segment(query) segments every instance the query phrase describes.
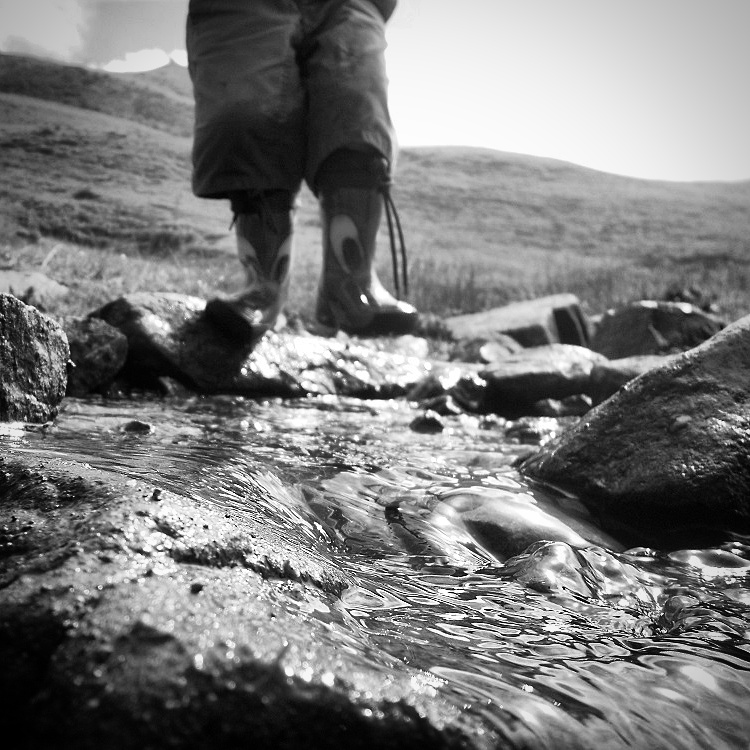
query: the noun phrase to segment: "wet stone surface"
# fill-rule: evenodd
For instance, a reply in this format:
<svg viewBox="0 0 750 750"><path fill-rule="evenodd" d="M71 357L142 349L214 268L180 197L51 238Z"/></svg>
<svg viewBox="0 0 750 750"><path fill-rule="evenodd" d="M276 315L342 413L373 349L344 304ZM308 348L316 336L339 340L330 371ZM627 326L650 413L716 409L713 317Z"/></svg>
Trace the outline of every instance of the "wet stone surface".
<svg viewBox="0 0 750 750"><path fill-rule="evenodd" d="M403 351L374 348L344 336L340 338L324 338L304 333L285 332L267 334L254 346L239 349L235 342L226 337L203 316L204 300L183 295L140 293L118 299L106 305L95 314L122 332L128 338L128 357L121 375L131 383L147 387L158 387L159 378L170 378L199 393L297 397L313 394L334 394L364 398L388 398L401 396L431 372L430 365L425 363L423 350L415 347L414 337L405 337Z"/></svg>
<svg viewBox="0 0 750 750"><path fill-rule="evenodd" d="M515 420L445 413L439 433L409 429L418 412L407 403L321 396L292 401L213 397L141 401L67 400L53 428L42 431L7 427L2 441L0 555L0 695L25 747L247 747L360 747L677 748L745 746L750 695L750 539L729 533L712 548L628 549L601 533L579 499L542 488L519 475L513 464L563 431L569 423L551 418Z"/></svg>

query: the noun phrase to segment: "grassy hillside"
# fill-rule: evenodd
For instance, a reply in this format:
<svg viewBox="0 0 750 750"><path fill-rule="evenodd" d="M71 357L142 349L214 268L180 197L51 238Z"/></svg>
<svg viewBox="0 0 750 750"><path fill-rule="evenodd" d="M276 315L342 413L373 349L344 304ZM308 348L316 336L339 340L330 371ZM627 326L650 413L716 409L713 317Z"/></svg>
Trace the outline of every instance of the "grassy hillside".
<svg viewBox="0 0 750 750"><path fill-rule="evenodd" d="M660 297L669 286L696 286L717 300L731 318L750 311L750 183L667 183L620 177L553 160L467 148L405 149L399 160L394 193L407 235L413 300L423 311L445 313L476 310L513 300L559 291L576 292L593 312L637 297ZM226 204L195 199L189 189L192 103L187 71L174 65L144 74L117 75L0 54L0 229L5 240L0 246L5 265L39 265L75 291L67 305L82 313L115 294L136 289L172 289L206 296L235 289L239 283ZM319 225L315 200L304 190L299 214L293 307L305 315L311 310L319 264ZM385 280L390 278L386 244L379 258Z"/></svg>

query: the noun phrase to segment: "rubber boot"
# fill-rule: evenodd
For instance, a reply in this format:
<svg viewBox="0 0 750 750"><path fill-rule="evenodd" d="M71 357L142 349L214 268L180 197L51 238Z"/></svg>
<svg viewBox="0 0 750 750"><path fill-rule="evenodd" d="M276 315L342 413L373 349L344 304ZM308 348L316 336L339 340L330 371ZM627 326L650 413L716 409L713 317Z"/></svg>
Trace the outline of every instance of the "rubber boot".
<svg viewBox="0 0 750 750"><path fill-rule="evenodd" d="M320 197L323 231L324 256L322 277L319 285L316 309L316 320L323 326L330 329L340 329L350 334L369 336L410 333L418 322L418 311L411 305L395 298L382 286L374 267L377 233L383 211L383 196L378 188L338 187L321 191Z"/></svg>
<svg viewBox="0 0 750 750"><path fill-rule="evenodd" d="M239 343L246 344L255 342L276 325L288 295L293 239L293 210L289 208L275 208L265 203L256 210L235 214L235 228L238 256L245 273L245 286L238 294L226 299L213 299L208 302L205 311L206 317L225 334Z"/></svg>

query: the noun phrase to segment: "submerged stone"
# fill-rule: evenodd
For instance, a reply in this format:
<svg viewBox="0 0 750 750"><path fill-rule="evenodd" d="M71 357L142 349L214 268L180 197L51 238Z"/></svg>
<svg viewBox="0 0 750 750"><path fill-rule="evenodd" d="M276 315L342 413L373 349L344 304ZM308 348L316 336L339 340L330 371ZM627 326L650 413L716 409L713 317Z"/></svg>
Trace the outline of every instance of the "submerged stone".
<svg viewBox="0 0 750 750"><path fill-rule="evenodd" d="M705 541L721 531L748 532L750 524L750 315L732 324L703 344L630 381L612 397L592 410L575 426L551 442L520 466L524 474L578 495L606 528L627 534L632 544L673 546L696 539Z"/></svg>
<svg viewBox="0 0 750 750"><path fill-rule="evenodd" d="M570 547L581 548L601 546L614 551L623 550L622 545L596 527L589 519L573 516L548 503L543 504L528 494L491 488L477 487L452 490L444 493L438 498L440 502L434 510L432 521L440 525L446 522L464 531L494 556L502 561L519 554L536 542L563 542Z"/></svg>

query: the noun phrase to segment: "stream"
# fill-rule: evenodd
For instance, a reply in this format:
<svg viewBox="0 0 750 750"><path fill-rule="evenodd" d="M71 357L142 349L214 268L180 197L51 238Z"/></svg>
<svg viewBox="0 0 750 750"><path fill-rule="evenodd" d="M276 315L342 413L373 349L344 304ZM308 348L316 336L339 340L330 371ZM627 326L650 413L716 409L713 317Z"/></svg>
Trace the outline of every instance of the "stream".
<svg viewBox="0 0 750 750"><path fill-rule="evenodd" d="M576 501L531 484L513 469L514 461L564 427L550 418L510 434L501 420L463 416L447 418L444 432L418 435L408 427L417 413L404 401L366 401L328 397L255 401L232 396L134 400L66 400L52 429L1 437L16 449L82 462L284 526L301 540L323 537L334 561L355 584L344 590L339 604L353 626L382 651L441 681L465 710L480 715L487 724L507 727L510 720L537 723L532 729L546 746L555 747L555 722L574 727L588 746L652 748L750 748L750 538L730 535L716 548L662 551L640 547L617 553L597 546L576 550L561 542L541 542L507 560L493 554L440 510L445 498L468 492L573 507ZM250 485L265 487L263 502L247 503ZM310 617L326 617L311 606Z"/></svg>

